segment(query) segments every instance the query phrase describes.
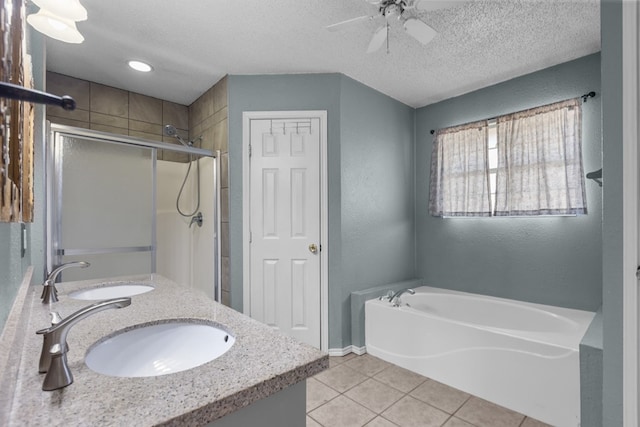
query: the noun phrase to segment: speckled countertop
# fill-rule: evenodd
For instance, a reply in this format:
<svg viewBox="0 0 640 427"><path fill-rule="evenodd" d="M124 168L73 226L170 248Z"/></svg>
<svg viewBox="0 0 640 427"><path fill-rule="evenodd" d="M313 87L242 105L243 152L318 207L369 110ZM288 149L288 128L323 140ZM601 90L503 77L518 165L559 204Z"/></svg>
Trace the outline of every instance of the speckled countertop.
<svg viewBox="0 0 640 427"><path fill-rule="evenodd" d="M24 308L13 308L20 321L8 321L7 327L16 329L7 333L6 327L3 336L13 337L13 343L0 345L3 351L10 347L1 384L3 397L0 420L1 425L134 425L139 426L154 425L199 426L220 418L320 372L328 367L328 357L316 349L280 334L263 324L211 300L199 292L176 284L158 275L147 275L106 280L61 283L57 286L60 301L50 307L40 302L41 287L30 287L24 296ZM139 378L110 377L93 372L84 363L85 352L97 341L128 326L173 318L205 319L221 325L235 336L236 341L229 351L217 359L190 370L162 376ZM102 311L83 320L71 328L67 341L69 345L68 361L75 380L70 386L49 393L41 390L44 375L37 372L42 338L34 332L49 325L49 310L56 310L64 317L93 302L70 299L67 294L79 289L93 287L105 282L132 282L152 283L156 290L132 297L130 307ZM22 303L18 297L15 304Z"/></svg>

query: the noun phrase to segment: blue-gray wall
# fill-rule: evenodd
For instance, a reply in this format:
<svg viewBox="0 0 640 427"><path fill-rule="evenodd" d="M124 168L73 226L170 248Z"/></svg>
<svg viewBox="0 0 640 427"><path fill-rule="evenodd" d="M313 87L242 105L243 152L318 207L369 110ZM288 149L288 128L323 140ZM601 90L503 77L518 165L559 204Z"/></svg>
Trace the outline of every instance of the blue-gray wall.
<svg viewBox="0 0 640 427"><path fill-rule="evenodd" d="M315 74L308 75L228 76L229 112L231 305L239 311L242 307L242 112L247 111L309 110L327 110L328 114L329 302L329 348L342 348L350 344L350 292L410 277L414 271L413 190L412 176L413 124L413 109L339 74Z"/></svg>
<svg viewBox="0 0 640 427"><path fill-rule="evenodd" d="M342 344L351 344L351 314L350 293L415 277L414 177L414 109L398 102L344 76L341 86L341 118L340 122L341 154L341 228L342 276L341 283L330 284L330 292L341 292L342 312Z"/></svg>
<svg viewBox="0 0 640 427"><path fill-rule="evenodd" d="M604 186L602 239L603 247L603 416L602 426L617 427L623 425L622 359L623 347L623 266L622 262L623 248L622 210L623 203L622 184L623 172L622 133L622 0L607 0L601 2L602 83L603 161L603 176Z"/></svg>
<svg viewBox="0 0 640 427"><path fill-rule="evenodd" d="M16 295L18 287L22 280L25 268L28 266L30 257L28 252L25 258L21 258L21 229L20 224L14 223L0 223L0 328L3 327L8 315Z"/></svg>
<svg viewBox="0 0 640 427"><path fill-rule="evenodd" d="M421 108L416 112L416 212L418 277L422 277L429 285L526 301L595 311L601 306L602 250L601 229L602 191L594 181L586 180L589 215L576 217L463 219L446 219L430 217L427 210L431 151L433 138L430 130L498 116L504 114L575 97L593 90L599 94L583 105L583 154L585 173L601 168L601 134L600 55L595 54L470 93Z"/></svg>

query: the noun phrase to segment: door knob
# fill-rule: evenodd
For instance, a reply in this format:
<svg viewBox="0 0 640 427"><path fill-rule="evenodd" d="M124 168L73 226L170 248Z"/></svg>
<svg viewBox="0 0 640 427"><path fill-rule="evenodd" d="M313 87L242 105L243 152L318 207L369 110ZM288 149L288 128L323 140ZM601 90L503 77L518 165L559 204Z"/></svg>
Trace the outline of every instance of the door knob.
<svg viewBox="0 0 640 427"><path fill-rule="evenodd" d="M316 254L318 251L317 245L312 243L312 244L309 245L309 251L314 254Z"/></svg>

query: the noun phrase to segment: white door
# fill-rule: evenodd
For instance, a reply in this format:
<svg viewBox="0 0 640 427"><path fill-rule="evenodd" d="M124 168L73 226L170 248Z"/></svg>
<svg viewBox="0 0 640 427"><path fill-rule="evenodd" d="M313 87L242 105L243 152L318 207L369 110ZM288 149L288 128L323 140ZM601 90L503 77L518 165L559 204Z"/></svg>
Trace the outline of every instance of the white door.
<svg viewBox="0 0 640 427"><path fill-rule="evenodd" d="M250 120L249 170L250 174L250 254L250 304L249 315L301 341L320 348L321 339L320 242L321 233L320 226L320 118L290 118Z"/></svg>

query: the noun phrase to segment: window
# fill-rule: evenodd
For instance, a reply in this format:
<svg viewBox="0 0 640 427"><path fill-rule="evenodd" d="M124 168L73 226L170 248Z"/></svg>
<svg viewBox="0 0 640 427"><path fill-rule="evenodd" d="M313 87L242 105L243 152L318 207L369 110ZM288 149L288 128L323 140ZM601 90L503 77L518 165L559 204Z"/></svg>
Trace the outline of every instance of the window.
<svg viewBox="0 0 640 427"><path fill-rule="evenodd" d="M578 98L503 116L491 120L439 130L435 138L432 156L429 208L430 215L447 217L575 215L587 213L581 147L581 104Z"/></svg>

